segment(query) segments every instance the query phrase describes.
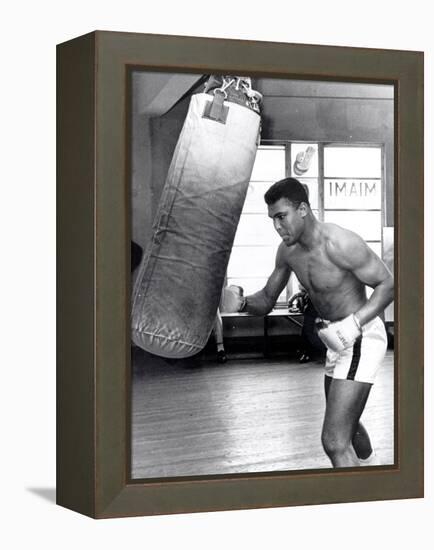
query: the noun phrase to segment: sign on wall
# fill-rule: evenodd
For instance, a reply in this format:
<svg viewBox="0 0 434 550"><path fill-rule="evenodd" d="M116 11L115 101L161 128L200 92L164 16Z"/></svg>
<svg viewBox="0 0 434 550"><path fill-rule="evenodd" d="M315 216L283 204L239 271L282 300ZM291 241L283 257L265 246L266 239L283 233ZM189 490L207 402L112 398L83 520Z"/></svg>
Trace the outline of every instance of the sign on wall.
<svg viewBox="0 0 434 550"><path fill-rule="evenodd" d="M325 179L324 184L324 207L327 209L350 209L352 210L381 209L382 190L381 189L381 179L351 179L338 178L334 179Z"/></svg>

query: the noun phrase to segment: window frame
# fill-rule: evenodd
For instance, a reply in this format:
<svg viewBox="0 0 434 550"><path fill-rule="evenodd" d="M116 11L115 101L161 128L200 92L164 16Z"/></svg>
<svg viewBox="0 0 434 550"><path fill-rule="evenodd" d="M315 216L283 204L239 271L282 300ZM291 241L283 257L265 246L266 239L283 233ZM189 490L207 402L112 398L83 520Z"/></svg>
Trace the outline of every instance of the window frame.
<svg viewBox="0 0 434 550"><path fill-rule="evenodd" d="M260 142L259 148L272 147L284 148L285 167L284 168L285 177L292 177L292 163L291 146L294 144L313 144L317 145L318 158L318 176L310 179L317 179L318 187L318 208L313 210L318 213L319 221L324 222L326 211L331 211L362 212L371 211L380 212L381 231L385 224L386 183L385 164L385 144L378 142L353 142L349 143L341 141L337 142L308 140L275 140L265 139ZM381 209L335 209L325 208L324 189L325 179L333 179L333 176L325 177L324 166L324 150L329 147L362 148L375 148L380 149L381 159L381 170L380 177L374 179L380 179L381 183ZM285 288L285 299L279 300L275 304L274 309L284 308L294 291L289 288L294 286L292 275ZM364 242L378 244L383 258L383 240L381 236L379 240L367 240ZM231 284L229 280L234 279L238 280L243 277L231 277L227 271L225 284ZM364 178L348 176L348 179L362 179Z"/></svg>

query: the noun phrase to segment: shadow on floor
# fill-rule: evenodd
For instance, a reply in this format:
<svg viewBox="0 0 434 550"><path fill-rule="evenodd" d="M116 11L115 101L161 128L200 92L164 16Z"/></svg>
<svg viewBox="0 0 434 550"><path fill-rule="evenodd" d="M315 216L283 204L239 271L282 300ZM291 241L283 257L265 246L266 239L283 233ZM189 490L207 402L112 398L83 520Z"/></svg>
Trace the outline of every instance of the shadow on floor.
<svg viewBox="0 0 434 550"><path fill-rule="evenodd" d="M54 488L27 488L28 491L52 503L52 504L56 504L56 489Z"/></svg>

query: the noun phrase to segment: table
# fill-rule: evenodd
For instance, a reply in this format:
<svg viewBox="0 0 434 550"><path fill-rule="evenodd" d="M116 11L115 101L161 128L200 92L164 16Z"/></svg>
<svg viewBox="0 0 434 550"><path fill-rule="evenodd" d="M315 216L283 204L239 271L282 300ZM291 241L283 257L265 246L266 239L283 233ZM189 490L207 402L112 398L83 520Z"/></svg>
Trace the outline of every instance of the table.
<svg viewBox="0 0 434 550"><path fill-rule="evenodd" d="M268 332L269 326L269 319L273 317L281 317L300 328L303 326L303 314L291 312L288 308L276 308L263 317L263 326L264 338L263 353L266 358L269 354L269 336ZM221 318L228 318L235 317L240 319L244 318L259 317L259 315L243 312L237 312L233 313L221 313Z"/></svg>

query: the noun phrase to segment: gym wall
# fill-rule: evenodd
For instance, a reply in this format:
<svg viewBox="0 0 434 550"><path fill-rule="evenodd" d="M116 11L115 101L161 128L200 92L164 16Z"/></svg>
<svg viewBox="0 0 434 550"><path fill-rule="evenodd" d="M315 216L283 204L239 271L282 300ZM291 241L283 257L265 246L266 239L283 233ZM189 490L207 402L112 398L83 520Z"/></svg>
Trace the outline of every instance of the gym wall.
<svg viewBox="0 0 434 550"><path fill-rule="evenodd" d="M310 141L384 144L385 158L384 168L385 188L383 209L386 225L393 226L394 186L393 174L394 168L393 149L394 137L393 122L394 118L393 87L384 85L366 86L362 84L300 81L275 79L253 79L253 87L263 94L262 139L267 140ZM158 79L145 89L146 78L133 79L132 121L131 125L132 185L132 239L145 249L151 235L152 221L156 212L170 162L188 109L189 100L185 81L181 82L176 103L176 90L177 81L166 76ZM225 338L254 337L263 335L262 318L238 319L225 320ZM167 88L171 86L172 106L161 114L155 112L147 113L143 106L146 101L145 95L158 96L158 86L167 93ZM295 334L299 331L284 320L274 318L270 326L270 336ZM196 85L201 75L196 75L190 81L190 92Z"/></svg>

